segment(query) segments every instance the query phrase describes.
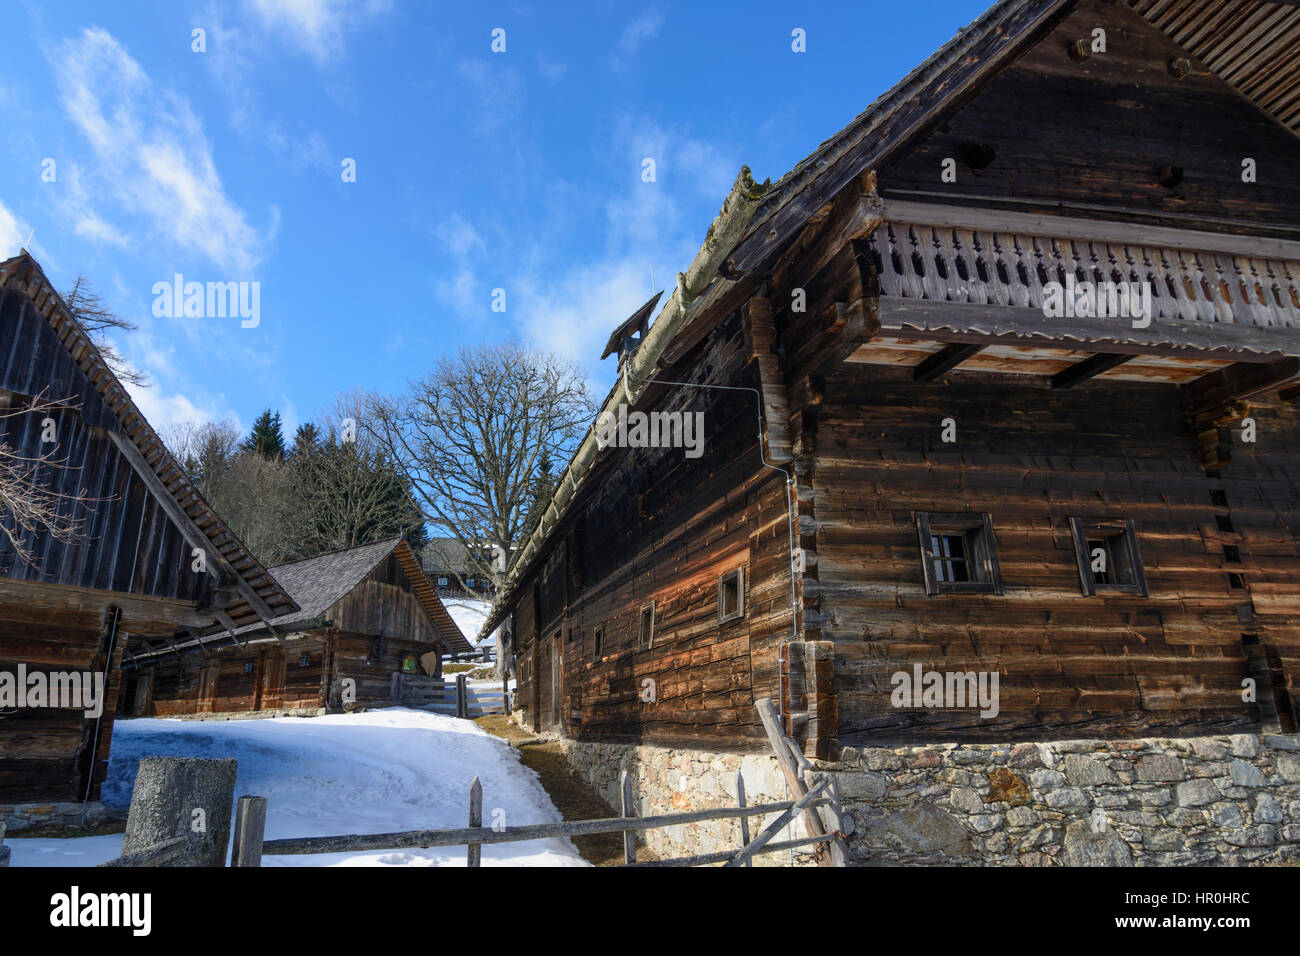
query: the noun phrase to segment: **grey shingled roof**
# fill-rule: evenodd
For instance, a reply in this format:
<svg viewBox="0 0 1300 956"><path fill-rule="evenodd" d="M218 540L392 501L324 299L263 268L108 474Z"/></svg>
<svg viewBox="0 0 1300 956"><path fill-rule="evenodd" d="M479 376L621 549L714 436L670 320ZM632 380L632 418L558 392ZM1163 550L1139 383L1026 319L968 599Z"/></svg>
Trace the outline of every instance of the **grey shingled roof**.
<svg viewBox="0 0 1300 956"><path fill-rule="evenodd" d="M419 568L413 553L400 536L385 541L329 553L273 567L269 571L285 590L292 595L300 610L277 617L270 623L280 632L319 620L327 610L353 590L379 563L397 548L405 572L412 580L415 595L427 612L431 621L453 651L462 653L473 650ZM241 634L263 629L264 625L254 624L236 629L235 634Z"/></svg>

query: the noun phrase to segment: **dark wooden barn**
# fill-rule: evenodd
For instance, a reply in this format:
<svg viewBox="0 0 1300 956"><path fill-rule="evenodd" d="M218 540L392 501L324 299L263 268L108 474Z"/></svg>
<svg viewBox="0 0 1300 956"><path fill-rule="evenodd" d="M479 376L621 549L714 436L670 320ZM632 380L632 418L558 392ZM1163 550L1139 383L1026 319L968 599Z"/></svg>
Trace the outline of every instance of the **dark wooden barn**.
<svg viewBox="0 0 1300 956"><path fill-rule="evenodd" d="M291 598L231 533L178 466L31 256L25 253L0 264L0 454L7 496L0 500L0 675L100 674L105 681L103 715L88 718L80 707L0 707L0 804L95 800L107 768L122 656L127 645L170 641L175 633L234 629L296 609ZM49 523L27 520L18 498L30 499L43 496L60 534L50 534Z"/></svg>
<svg viewBox="0 0 1300 956"><path fill-rule="evenodd" d="M130 692L121 704L123 715L159 715L264 711L307 711L392 700L394 675L406 673L440 676L440 656L472 650L424 574L412 549L402 538L397 538L273 567L269 570L295 601L299 609L266 622L257 622L213 638L201 637L164 646L128 648L126 679Z"/></svg>
<svg viewBox="0 0 1300 956"><path fill-rule="evenodd" d="M563 475L537 532L525 544L485 628L506 622L527 724L586 741L676 744L719 750L762 747L754 699L772 697L808 755L831 756L847 745L1205 734L1294 727L1300 672L1300 64L1300 6L1251 1L1002 0L773 186L755 184L744 169L701 249L651 326L618 342L620 380L602 412L661 415L601 449L595 427ZM896 705L894 675L922 671L997 674L1000 704L994 717L970 709ZM701 412L704 443L692 450L680 428ZM1119 292L1138 292L1136 314L1117 313Z"/></svg>

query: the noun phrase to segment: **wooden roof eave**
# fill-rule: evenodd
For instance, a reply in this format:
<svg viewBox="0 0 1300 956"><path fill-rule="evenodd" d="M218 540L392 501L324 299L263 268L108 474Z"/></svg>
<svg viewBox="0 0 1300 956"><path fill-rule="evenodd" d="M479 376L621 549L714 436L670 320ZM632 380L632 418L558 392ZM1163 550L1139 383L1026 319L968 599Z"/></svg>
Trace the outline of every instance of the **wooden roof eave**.
<svg viewBox="0 0 1300 956"><path fill-rule="evenodd" d="M1154 317L1146 328L1134 327L1129 317L1066 316L1056 317L1044 315L1041 309L883 296L879 298L879 329L875 335L977 345L1059 345L1062 349L1101 351L1135 355L1148 354L1234 361L1268 362L1282 357L1300 355L1300 330L1257 326L1244 323L1211 323Z"/></svg>

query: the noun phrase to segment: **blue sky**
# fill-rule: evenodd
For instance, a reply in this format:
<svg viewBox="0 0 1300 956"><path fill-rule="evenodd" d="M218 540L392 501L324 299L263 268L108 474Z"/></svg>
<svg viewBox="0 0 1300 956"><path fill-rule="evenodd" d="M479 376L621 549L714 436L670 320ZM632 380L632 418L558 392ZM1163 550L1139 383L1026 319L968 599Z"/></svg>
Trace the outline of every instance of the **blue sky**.
<svg viewBox="0 0 1300 956"><path fill-rule="evenodd" d="M983 10L985 2L881 3L419 3L394 0L274 0L9 3L0 71L0 256L12 256L25 241L60 289L84 272L111 307L141 328L116 340L123 354L153 382L134 396L155 426L231 418L243 429L267 405L282 411L288 429L327 410L336 395L359 387L392 394L459 346L519 337L578 362L602 394L614 377L613 360L596 361L609 331L647 298L689 263L742 163L759 179L777 179ZM260 282L260 323L245 329L238 318L155 318L153 286L178 274L192 282ZM806 53L790 49L795 28L806 31ZM496 28L505 29L505 53L490 50ZM505 289L505 312L492 311L493 289ZM655 183L642 181L644 159L655 160ZM355 160L356 182L343 182L344 160ZM194 29L203 29L206 52L194 52ZM54 182L41 179L52 158Z"/></svg>

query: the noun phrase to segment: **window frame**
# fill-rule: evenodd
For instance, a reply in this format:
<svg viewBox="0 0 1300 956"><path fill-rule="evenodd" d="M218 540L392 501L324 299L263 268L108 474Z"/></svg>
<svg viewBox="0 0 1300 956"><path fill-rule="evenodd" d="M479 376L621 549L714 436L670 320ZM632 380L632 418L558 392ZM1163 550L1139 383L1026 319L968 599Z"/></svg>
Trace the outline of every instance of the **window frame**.
<svg viewBox="0 0 1300 956"><path fill-rule="evenodd" d="M1130 594L1145 597L1150 596L1141 557L1136 524L1133 519L1083 517L1073 516L1068 519L1075 552L1082 593L1087 597L1095 596L1099 593ZM1110 540L1120 538L1124 543L1134 579L1132 583L1098 583L1091 568L1091 554L1087 542L1098 537Z"/></svg>
<svg viewBox="0 0 1300 956"><path fill-rule="evenodd" d="M638 617L638 637L637 650L647 650L654 647L656 620L656 613L655 600L641 606ZM649 631L648 640L644 632L647 611L649 611Z"/></svg>
<svg viewBox="0 0 1300 956"><path fill-rule="evenodd" d="M954 594L1002 594L1002 584L991 517L989 513L962 512L956 513L928 512L914 512L921 554L924 585L927 595ZM961 534L968 537L974 531L974 553L966 557L968 568L981 575L967 581L939 581L935 573L935 555L931 548L931 538L936 534Z"/></svg>
<svg viewBox="0 0 1300 956"><path fill-rule="evenodd" d="M744 618L746 613L745 587L746 583L745 565L741 565L721 575L718 584L718 623L723 624ZM736 609L728 614L725 610L724 592L730 580L736 581Z"/></svg>
<svg viewBox="0 0 1300 956"><path fill-rule="evenodd" d="M605 628L605 624L603 621L593 629L593 661L598 662L603 659L603 648Z"/></svg>

